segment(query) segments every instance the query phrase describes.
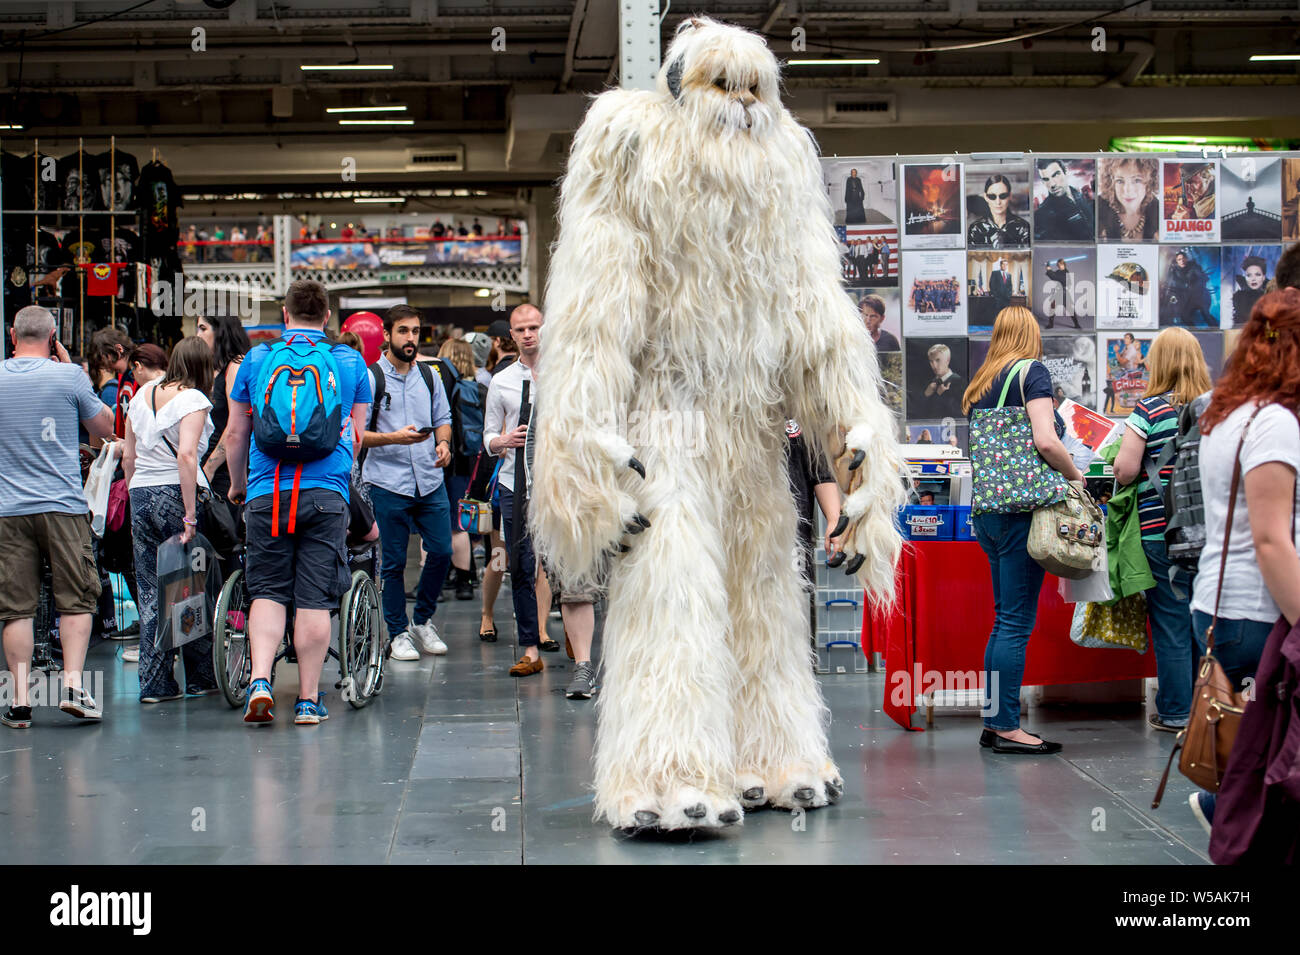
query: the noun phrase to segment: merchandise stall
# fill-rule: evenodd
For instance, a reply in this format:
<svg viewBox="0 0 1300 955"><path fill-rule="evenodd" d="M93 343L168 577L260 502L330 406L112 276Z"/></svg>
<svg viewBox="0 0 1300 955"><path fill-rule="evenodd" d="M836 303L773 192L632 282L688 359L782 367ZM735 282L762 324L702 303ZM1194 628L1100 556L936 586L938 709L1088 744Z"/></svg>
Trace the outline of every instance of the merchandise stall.
<svg viewBox="0 0 1300 955"><path fill-rule="evenodd" d="M1276 287L1276 265L1288 245L1300 239L1300 154L1293 152L1201 152L1052 154L1005 153L823 158L823 177L841 247L843 280L876 344L883 390L913 461L909 503L899 524L909 542L899 569L897 610L888 616L863 612L861 639L864 654L883 653L888 671L885 710L908 729L913 712L936 694L974 688L954 685L979 670L994 614L988 562L971 534L968 512L968 424L961 407L962 393L988 353L994 318L1004 307L1030 309L1042 330L1042 359L1052 377L1054 399L1077 443L1086 443L1125 420L1150 383L1146 360L1152 341L1163 327L1185 327L1197 337L1215 379L1258 298ZM1154 674L1154 657L1127 650L1084 650L1069 642L1072 610L1049 575L1040 598L1038 623L1029 644L1024 685L1043 685L1137 678ZM1094 497L1109 487L1109 474L1098 464L1089 474Z"/></svg>
<svg viewBox="0 0 1300 955"><path fill-rule="evenodd" d="M899 518L900 533L907 539L898 570L895 605L889 612L867 610L862 616L861 647L867 658L880 653L887 669L883 711L903 728L914 731L913 717L923 707L927 725L932 724L935 700L941 696L971 705L978 704L985 646L994 621L994 603L987 557L974 537L970 512L970 464L954 447L903 446L912 486ZM1041 686L1138 679L1155 675L1154 655L1126 649L1083 649L1069 640L1075 604L1066 602L1057 578L1048 574L1040 591L1036 623L1028 644L1022 686ZM1109 466L1097 460L1084 473L1094 494L1113 480ZM1088 436L1098 447L1118 437L1119 427ZM1068 448L1076 441L1070 403L1065 403ZM1091 456L1092 447L1075 456Z"/></svg>

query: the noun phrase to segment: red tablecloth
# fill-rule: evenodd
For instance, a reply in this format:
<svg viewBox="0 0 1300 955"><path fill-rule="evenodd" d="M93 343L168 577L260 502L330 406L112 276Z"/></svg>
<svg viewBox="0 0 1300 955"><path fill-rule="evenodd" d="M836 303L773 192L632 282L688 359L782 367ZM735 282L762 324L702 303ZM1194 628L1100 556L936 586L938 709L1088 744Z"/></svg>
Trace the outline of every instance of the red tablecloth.
<svg viewBox="0 0 1300 955"><path fill-rule="evenodd" d="M953 542L912 542L906 546L898 573L898 599L894 612L887 616L864 612L862 642L864 653L882 652L887 670L884 711L905 729L920 729L911 725L917 694L938 689L964 689L960 675L982 670L984 650L995 618L989 564L977 542ZM1047 574L1040 596L1037 621L1028 644L1023 685L1046 685L1128 679L1155 676L1154 652L1140 654L1127 649L1080 649L1068 639L1074 605L1061 600L1058 578Z"/></svg>

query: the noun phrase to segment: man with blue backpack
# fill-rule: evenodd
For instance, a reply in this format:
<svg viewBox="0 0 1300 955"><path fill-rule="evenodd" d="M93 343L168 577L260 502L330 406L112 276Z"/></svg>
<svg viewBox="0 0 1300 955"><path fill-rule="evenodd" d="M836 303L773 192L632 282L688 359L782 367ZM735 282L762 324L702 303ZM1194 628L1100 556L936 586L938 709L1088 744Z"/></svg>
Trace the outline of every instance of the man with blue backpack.
<svg viewBox="0 0 1300 955"><path fill-rule="evenodd" d="M240 365L232 390L226 444L231 483L228 498L235 503L246 501L246 586L251 605L248 627L251 645L252 677L244 713L245 723L267 723L273 719L270 677L273 660L286 631L286 607L294 606L294 641L299 665L300 695L295 704L295 724L314 725L324 718L317 686L331 640L330 616L350 584L346 548L350 475L365 425L372 391L360 353L326 339L324 328L330 317L326 290L318 281L300 280L292 282L284 302L285 329L278 341L256 345Z"/></svg>
<svg viewBox="0 0 1300 955"><path fill-rule="evenodd" d="M422 324L421 312L407 304L391 307L383 318L385 350L368 371L374 399L364 438L365 447L362 478L369 488L380 533L382 553L382 600L385 620L391 637L390 654L394 660L419 660L416 640L425 653L440 655L448 651L431 621L452 557L450 506L442 469L452 463L452 420L446 390L428 364L416 361ZM408 618L404 580L408 545L412 530L420 534L426 555L417 590L414 624Z"/></svg>

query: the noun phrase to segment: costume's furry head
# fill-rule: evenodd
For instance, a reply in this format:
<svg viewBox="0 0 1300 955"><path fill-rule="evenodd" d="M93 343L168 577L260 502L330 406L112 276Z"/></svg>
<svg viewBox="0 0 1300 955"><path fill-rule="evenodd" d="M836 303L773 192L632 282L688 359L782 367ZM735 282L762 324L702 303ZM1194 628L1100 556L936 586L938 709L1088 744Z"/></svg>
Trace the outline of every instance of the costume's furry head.
<svg viewBox="0 0 1300 955"><path fill-rule="evenodd" d="M723 136L741 133L757 138L765 137L783 108L780 99L780 76L778 62L760 35L700 16L682 21L668 51L657 82L660 93L670 95L688 115L688 121L698 129L721 129Z"/></svg>

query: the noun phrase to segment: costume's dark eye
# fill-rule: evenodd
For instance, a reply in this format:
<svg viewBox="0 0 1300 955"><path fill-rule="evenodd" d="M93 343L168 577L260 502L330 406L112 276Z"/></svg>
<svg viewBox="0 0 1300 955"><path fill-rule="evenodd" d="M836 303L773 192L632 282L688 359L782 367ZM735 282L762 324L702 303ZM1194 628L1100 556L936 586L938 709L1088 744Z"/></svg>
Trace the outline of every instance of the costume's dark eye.
<svg viewBox="0 0 1300 955"><path fill-rule="evenodd" d="M723 91L727 91L727 84L724 78L719 78L715 80L713 85L718 89Z"/></svg>
<svg viewBox="0 0 1300 955"><path fill-rule="evenodd" d="M753 85L748 89L750 94L757 98L759 94L759 91L757 85Z"/></svg>

